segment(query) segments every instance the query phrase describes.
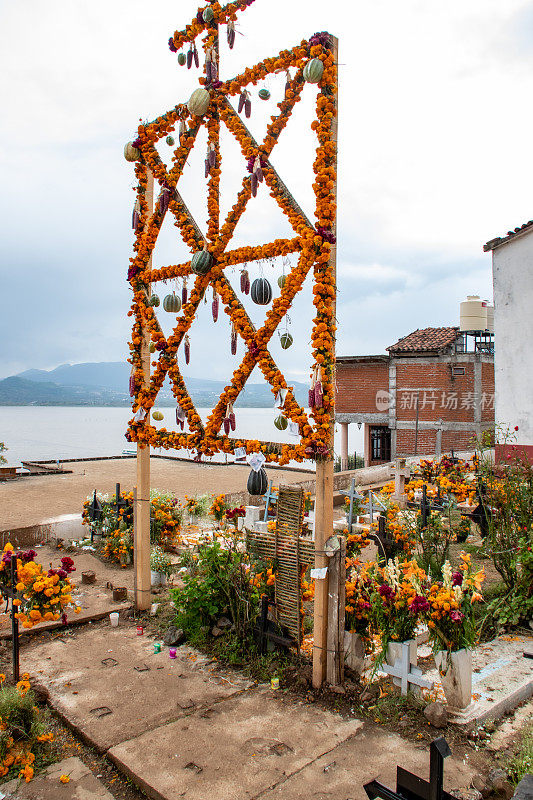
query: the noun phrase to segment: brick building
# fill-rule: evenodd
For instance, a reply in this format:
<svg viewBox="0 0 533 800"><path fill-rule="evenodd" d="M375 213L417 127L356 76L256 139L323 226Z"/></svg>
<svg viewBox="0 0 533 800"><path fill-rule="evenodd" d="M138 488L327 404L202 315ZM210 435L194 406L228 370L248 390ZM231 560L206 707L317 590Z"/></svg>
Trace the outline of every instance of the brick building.
<svg viewBox="0 0 533 800"><path fill-rule="evenodd" d="M366 466L393 460L398 456L427 455L469 449L476 438L494 425L494 361L492 336L487 333L473 336L460 332L457 327L419 329L387 348L388 355L337 357L337 381L336 422L341 424L341 460L348 459L348 426L352 423L365 424L364 451Z"/></svg>

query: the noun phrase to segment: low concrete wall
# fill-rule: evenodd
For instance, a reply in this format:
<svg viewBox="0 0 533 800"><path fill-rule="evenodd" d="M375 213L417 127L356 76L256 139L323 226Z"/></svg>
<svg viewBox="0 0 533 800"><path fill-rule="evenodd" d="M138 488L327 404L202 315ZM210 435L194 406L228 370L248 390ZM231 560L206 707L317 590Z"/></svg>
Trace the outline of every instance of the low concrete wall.
<svg viewBox="0 0 533 800"><path fill-rule="evenodd" d="M47 520L39 524L20 528L12 528L0 532L2 549L8 541L18 548L30 547L37 544L59 539L68 540L78 539L88 534L88 526L83 526L81 514L73 514L71 515L63 515L54 519Z"/></svg>

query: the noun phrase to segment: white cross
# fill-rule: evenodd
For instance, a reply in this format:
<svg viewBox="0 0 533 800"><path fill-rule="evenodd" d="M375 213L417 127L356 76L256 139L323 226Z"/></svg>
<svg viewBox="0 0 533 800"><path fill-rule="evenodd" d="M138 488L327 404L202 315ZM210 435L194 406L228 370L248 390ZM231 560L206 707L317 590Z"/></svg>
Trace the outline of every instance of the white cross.
<svg viewBox="0 0 533 800"><path fill-rule="evenodd" d="M423 688L432 689L434 685L432 681L422 677L422 671L417 667L410 664L410 647L409 643L402 643L401 658L396 660L393 666L385 664L380 667L381 670L394 677L400 680L401 694L406 696L410 684L416 685Z"/></svg>

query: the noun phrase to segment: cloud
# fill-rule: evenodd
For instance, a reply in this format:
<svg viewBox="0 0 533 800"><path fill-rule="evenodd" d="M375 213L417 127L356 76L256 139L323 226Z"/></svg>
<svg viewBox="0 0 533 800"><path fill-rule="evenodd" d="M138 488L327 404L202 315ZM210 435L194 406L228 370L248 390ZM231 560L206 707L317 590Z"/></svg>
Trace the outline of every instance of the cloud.
<svg viewBox="0 0 533 800"><path fill-rule="evenodd" d="M230 54L223 44L224 73L227 77L321 29L340 34L338 282L339 352L348 353L376 352L414 328L454 322L458 303L467 291L490 294L490 257L482 253L482 243L530 218L529 182L516 163L529 149L530 130L528 98L533 91L533 75L529 69L531 5L523 0L471 0L445 5L419 0L381 0L357 6L338 0L331 5L309 0L304 11L284 0L258 0L240 19L236 47ZM188 98L198 76L177 65L166 44L169 34L193 18L197 0L160 0L154 13L142 0L96 0L85 6L60 0L27 0L0 8L0 59L3 123L0 132L0 166L3 178L0 274L6 298L0 321L3 349L0 377L26 367L50 367L66 361L113 360L127 357L129 288L124 281L132 244L131 219L133 168L122 159L123 142L133 137L138 119L148 120ZM272 159L308 216L313 214L312 162L315 139L309 128L316 90L309 86ZM263 187L236 230L235 243L265 242L291 232ZM309 286L290 317L295 345L280 356L289 375L304 377L309 359ZM212 328L208 313L198 322L195 368L207 364L217 378L229 371L224 327ZM204 142L185 170L181 187L202 228L205 224L201 170ZM222 207L230 208L244 170L242 157L226 136ZM264 104L254 96L251 132L261 138L285 77L268 78L273 100ZM159 263L176 263L187 255L169 223L156 250ZM275 282L280 264L267 272Z"/></svg>

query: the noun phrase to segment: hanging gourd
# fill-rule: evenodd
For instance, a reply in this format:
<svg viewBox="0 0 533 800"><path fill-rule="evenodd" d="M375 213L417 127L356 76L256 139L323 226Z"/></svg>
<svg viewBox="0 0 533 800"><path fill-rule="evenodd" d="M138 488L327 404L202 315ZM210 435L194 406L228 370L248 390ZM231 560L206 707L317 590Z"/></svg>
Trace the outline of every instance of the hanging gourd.
<svg viewBox="0 0 533 800"><path fill-rule="evenodd" d="M149 301L149 305L152 307L159 307L160 303L160 299L158 295L154 293L150 296Z"/></svg>
<svg viewBox="0 0 533 800"><path fill-rule="evenodd" d="M203 20L203 21L207 23L211 23L214 19L214 14L213 9L209 6L204 9L202 16Z"/></svg>
<svg viewBox="0 0 533 800"><path fill-rule="evenodd" d="M259 305L266 305L270 303L272 299L272 289L268 280L264 278L258 278L253 281L251 288L251 297L253 302Z"/></svg>
<svg viewBox="0 0 533 800"><path fill-rule="evenodd" d="M125 159L129 162L134 162L141 159L141 151L137 148L133 146L132 142L127 142L124 148L124 155Z"/></svg>
<svg viewBox="0 0 533 800"><path fill-rule="evenodd" d="M288 349L293 343L293 338L291 334L287 332L286 332L280 336L280 343L283 350Z"/></svg>
<svg viewBox="0 0 533 800"><path fill-rule="evenodd" d="M186 63L186 57L185 53L181 52L178 55L177 60L178 58L178 63L180 66L184 66Z"/></svg>
<svg viewBox="0 0 533 800"><path fill-rule="evenodd" d="M193 92L187 104L188 110L192 115L202 117L207 111L210 104L210 94L206 89L200 88Z"/></svg>
<svg viewBox="0 0 533 800"><path fill-rule="evenodd" d="M250 291L250 281L248 269L244 268L241 272L240 277L240 286L241 290L244 294L248 295Z"/></svg>
<svg viewBox="0 0 533 800"><path fill-rule="evenodd" d="M159 411L154 411L152 414L152 418L157 421L161 421L164 417L163 413Z"/></svg>
<svg viewBox="0 0 533 800"><path fill-rule="evenodd" d="M321 80L324 70L324 65L322 61L316 57L307 62L304 68L303 73L304 80L309 83L316 84Z"/></svg>
<svg viewBox="0 0 533 800"><path fill-rule="evenodd" d="M287 418L280 414L274 421L275 426L278 430L282 431L287 429L288 423Z"/></svg>
<svg viewBox="0 0 533 800"><path fill-rule="evenodd" d="M265 495L268 485L268 480L266 471L262 466L258 472L252 470L249 475L247 483L247 490L250 495L255 496Z"/></svg>
<svg viewBox="0 0 533 800"><path fill-rule="evenodd" d="M150 342L149 347L149 352L151 353L155 353L156 349L155 344L154 342Z"/></svg>
<svg viewBox="0 0 533 800"><path fill-rule="evenodd" d="M282 289L283 289L286 283L287 278L285 274L283 274L279 276L277 280L278 286Z"/></svg>
<svg viewBox="0 0 533 800"><path fill-rule="evenodd" d="M163 301L163 307L166 312L178 314L181 309L181 300L174 292L166 296Z"/></svg>
<svg viewBox="0 0 533 800"><path fill-rule="evenodd" d="M166 137L166 141L167 145L172 146L175 144L175 141L173 137L169 135L169 136Z"/></svg>
<svg viewBox="0 0 533 800"><path fill-rule="evenodd" d="M213 257L211 253L205 249L204 250L196 252L193 256L191 263L191 267L194 273L200 275L204 275L208 273L213 263Z"/></svg>
<svg viewBox="0 0 533 800"><path fill-rule="evenodd" d="M265 101L269 99L271 95L269 90L265 88L259 90L258 94L259 98Z"/></svg>

